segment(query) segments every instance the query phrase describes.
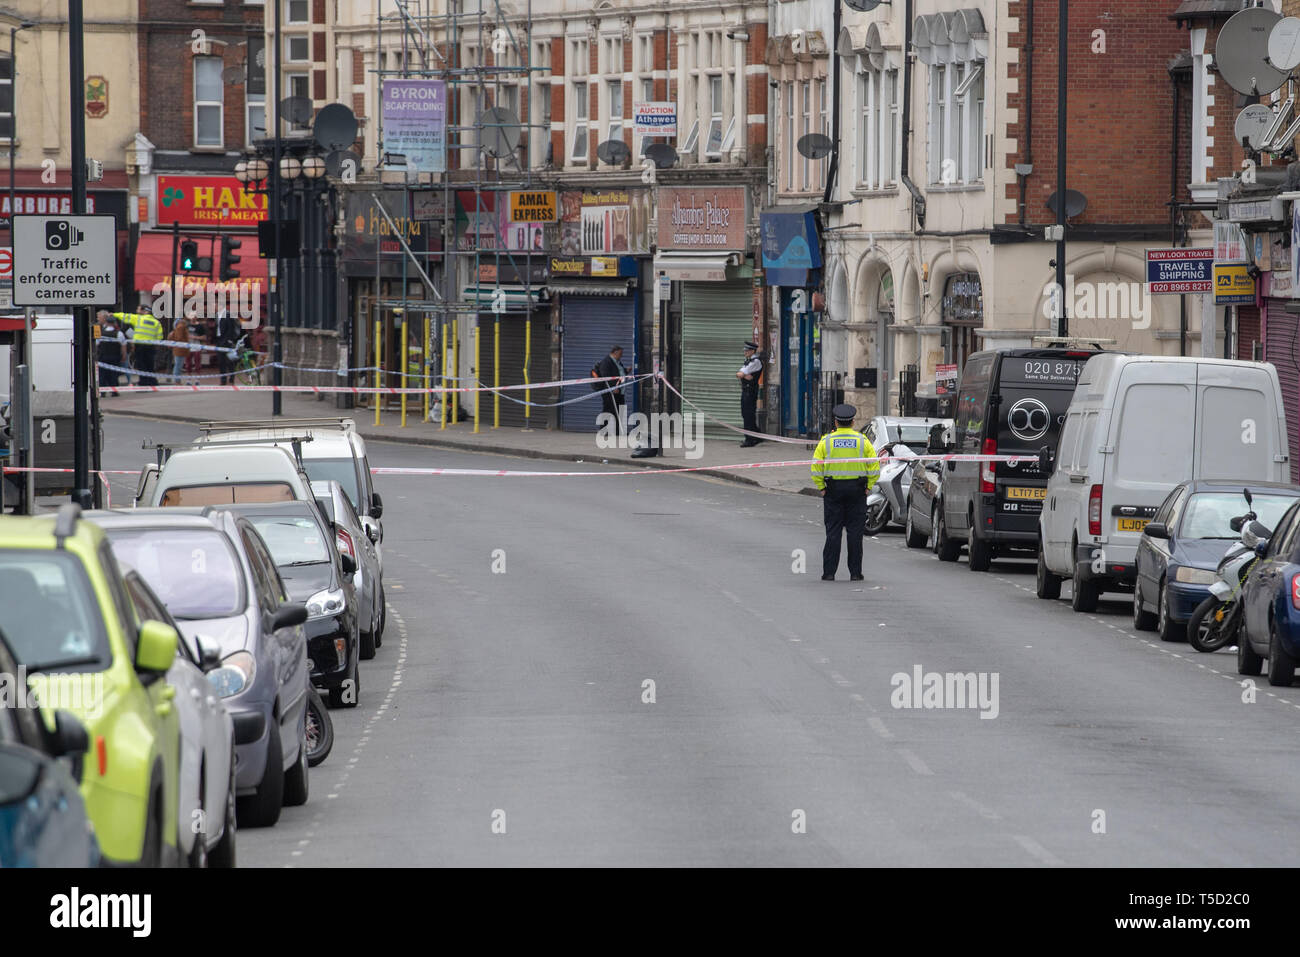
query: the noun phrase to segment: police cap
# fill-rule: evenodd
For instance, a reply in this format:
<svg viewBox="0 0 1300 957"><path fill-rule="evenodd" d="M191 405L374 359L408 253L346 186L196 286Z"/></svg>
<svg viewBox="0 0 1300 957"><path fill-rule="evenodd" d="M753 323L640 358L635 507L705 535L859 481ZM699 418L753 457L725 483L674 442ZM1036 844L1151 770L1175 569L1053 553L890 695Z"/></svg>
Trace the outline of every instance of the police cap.
<svg viewBox="0 0 1300 957"><path fill-rule="evenodd" d="M837 422L851 422L856 418L857 412L854 406L847 404L838 404L832 410L832 415Z"/></svg>
<svg viewBox="0 0 1300 957"><path fill-rule="evenodd" d="M758 350L758 345L751 341L746 341L744 344L744 348L750 350Z"/></svg>

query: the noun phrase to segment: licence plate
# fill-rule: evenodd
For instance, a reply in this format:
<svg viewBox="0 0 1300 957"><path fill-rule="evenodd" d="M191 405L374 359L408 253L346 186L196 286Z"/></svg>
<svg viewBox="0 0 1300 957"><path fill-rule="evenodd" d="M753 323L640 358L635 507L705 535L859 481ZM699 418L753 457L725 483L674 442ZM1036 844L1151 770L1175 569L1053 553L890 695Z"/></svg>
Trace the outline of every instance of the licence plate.
<svg viewBox="0 0 1300 957"><path fill-rule="evenodd" d="M1117 518L1117 530L1123 532L1141 532L1145 527L1149 520L1144 518Z"/></svg>
<svg viewBox="0 0 1300 957"><path fill-rule="evenodd" d="M1046 494L1046 488L1008 487L1005 491L1007 499L1028 500L1045 500Z"/></svg>

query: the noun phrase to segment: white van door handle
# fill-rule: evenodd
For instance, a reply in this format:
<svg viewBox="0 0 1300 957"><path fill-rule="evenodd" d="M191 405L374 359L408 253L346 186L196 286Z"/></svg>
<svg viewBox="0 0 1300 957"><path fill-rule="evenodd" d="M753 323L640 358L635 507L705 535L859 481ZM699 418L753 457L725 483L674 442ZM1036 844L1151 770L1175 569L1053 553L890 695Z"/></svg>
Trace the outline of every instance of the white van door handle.
<svg viewBox="0 0 1300 957"><path fill-rule="evenodd" d="M1078 473L1069 473L1069 479L1072 483L1081 484L1086 480L1086 476Z"/></svg>

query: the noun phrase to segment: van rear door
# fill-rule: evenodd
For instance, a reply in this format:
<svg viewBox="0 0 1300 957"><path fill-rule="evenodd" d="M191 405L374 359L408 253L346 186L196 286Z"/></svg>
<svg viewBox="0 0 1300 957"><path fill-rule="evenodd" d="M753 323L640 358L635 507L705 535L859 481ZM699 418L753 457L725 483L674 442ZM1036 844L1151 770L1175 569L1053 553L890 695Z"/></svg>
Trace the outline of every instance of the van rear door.
<svg viewBox="0 0 1300 957"><path fill-rule="evenodd" d="M1277 405L1277 385L1268 370L1254 365L1228 365L1205 363L1198 366L1198 404L1194 467L1193 476L1203 479L1250 479L1260 481L1289 481L1289 468L1283 456L1286 450L1285 425Z"/></svg>

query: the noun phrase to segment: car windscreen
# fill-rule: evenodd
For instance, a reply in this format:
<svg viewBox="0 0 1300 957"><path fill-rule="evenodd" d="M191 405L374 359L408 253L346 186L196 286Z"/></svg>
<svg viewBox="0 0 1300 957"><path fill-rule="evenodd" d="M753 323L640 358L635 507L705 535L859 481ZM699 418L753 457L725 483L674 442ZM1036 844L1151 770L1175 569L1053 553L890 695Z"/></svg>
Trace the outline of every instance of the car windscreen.
<svg viewBox="0 0 1300 957"><path fill-rule="evenodd" d="M159 502L163 506L200 506L295 501L293 490L287 483L268 482L264 483L225 484L168 488Z"/></svg>
<svg viewBox="0 0 1300 957"><path fill-rule="evenodd" d="M923 448L927 447L929 442L931 429L935 423L929 424L897 424L888 426L890 441L899 442L914 448L918 447Z"/></svg>
<svg viewBox="0 0 1300 957"><path fill-rule="evenodd" d="M247 516L264 540L277 566L289 566L324 563L331 560L330 550L315 520L307 517L294 515L255 514Z"/></svg>
<svg viewBox="0 0 1300 957"><path fill-rule="evenodd" d="M103 670L111 664L111 655L98 602L82 563L69 552L17 549L0 550L0 627L19 662L30 671Z"/></svg>
<svg viewBox="0 0 1300 957"><path fill-rule="evenodd" d="M1178 533L1179 537L1196 539L1215 538L1237 540L1241 534L1232 531L1229 523L1232 518L1245 514L1248 509L1242 493L1235 492L1201 492L1192 495L1185 509ZM1254 494L1252 508L1256 513L1258 522L1270 529L1274 529L1285 512L1297 499L1293 496Z"/></svg>
<svg viewBox="0 0 1300 957"><path fill-rule="evenodd" d="M312 482L333 480L339 483L355 509L359 496L357 470L355 462L352 458L322 459L304 459L304 468Z"/></svg>
<svg viewBox="0 0 1300 957"><path fill-rule="evenodd" d="M246 606L243 574L232 546L223 534L214 529L108 529L113 550L118 559L137 570L174 618L181 620L223 618L242 613Z"/></svg>

